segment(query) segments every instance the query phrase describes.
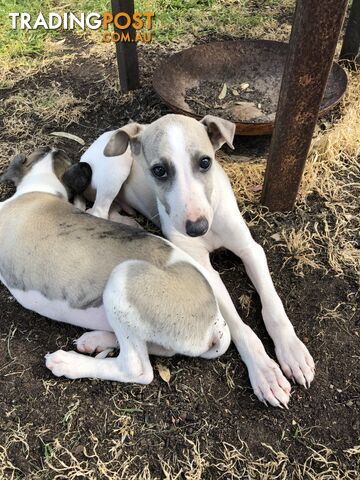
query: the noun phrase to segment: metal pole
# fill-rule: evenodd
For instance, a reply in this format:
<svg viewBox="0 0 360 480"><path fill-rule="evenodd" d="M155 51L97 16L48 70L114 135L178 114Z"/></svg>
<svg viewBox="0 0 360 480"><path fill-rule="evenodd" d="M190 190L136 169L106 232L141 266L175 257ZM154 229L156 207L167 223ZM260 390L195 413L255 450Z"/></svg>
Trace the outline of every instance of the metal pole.
<svg viewBox="0 0 360 480"><path fill-rule="evenodd" d="M360 0L353 0L348 21L341 52L340 55L340 59L349 61L350 66L355 67L355 64L360 62L356 62L359 54L360 42Z"/></svg>
<svg viewBox="0 0 360 480"><path fill-rule="evenodd" d="M119 77L122 92L127 93L128 91L136 89L140 87L139 74L139 68L137 50L135 39L135 30L131 26L125 32L129 32L131 41L127 42L118 41L116 44L116 51ZM132 18L134 11L134 0L111 0L112 8L112 13L114 17L117 13L122 12L126 13ZM121 36L125 31L118 29L114 24L114 31L118 33Z"/></svg>
<svg viewBox="0 0 360 480"><path fill-rule="evenodd" d="M301 179L317 118L321 101L332 64L334 53L346 10L347 0L325 0L319 1L297 0L295 15L291 36L288 55L284 70L274 130L267 165L262 195L262 201L270 210L285 211L291 210L294 205Z"/></svg>

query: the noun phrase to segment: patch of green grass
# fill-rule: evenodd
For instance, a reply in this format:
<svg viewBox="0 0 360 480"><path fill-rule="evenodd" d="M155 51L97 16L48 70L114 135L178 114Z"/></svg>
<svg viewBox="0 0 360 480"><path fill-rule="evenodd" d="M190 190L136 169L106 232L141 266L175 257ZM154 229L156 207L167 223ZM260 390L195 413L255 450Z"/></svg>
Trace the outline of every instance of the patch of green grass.
<svg viewBox="0 0 360 480"><path fill-rule="evenodd" d="M40 11L46 17L50 11L56 11L55 1L47 0L33 0L30 2L23 0L3 0L0 4L0 59L9 61L18 57L40 55L45 53L45 38L50 36L59 37L59 32L55 30L50 30L40 29L32 31L21 30L19 29L13 30L11 27L11 19L8 13L15 12L27 12L36 18Z"/></svg>
<svg viewBox="0 0 360 480"><path fill-rule="evenodd" d="M155 40L161 43L180 40L182 36L190 34L197 36L202 36L216 32L245 33L250 28L263 24L272 19L271 9L264 10L264 15L252 14L251 9L251 3L247 0L137 0L135 4L135 10L139 12L155 12L152 30ZM83 0L76 4L78 11L91 11L102 12L111 10L110 2L103 0L98 1L94 0ZM277 5L279 0L272 0L267 2L268 6Z"/></svg>
<svg viewBox="0 0 360 480"><path fill-rule="evenodd" d="M152 29L153 41L163 43L188 39L189 35L200 37L218 32L241 36L260 36L263 31L272 24L280 9L290 8L294 0L278 1L280 0L269 0L262 10L255 9L251 0L136 0L134 9L139 12L155 12ZM10 12L26 12L32 14L32 24L41 11L46 20L50 11L62 14L66 12L83 13L111 11L111 2L107 0L34 0L30 2L23 0L1 0L0 7L0 89L9 87L26 76L31 75L52 62L66 60L63 44L57 43L67 35L63 30L46 30L42 28L31 31L11 29ZM79 27L72 32L95 43L103 42L100 32L87 29L84 33Z"/></svg>
<svg viewBox="0 0 360 480"><path fill-rule="evenodd" d="M16 12L25 12L30 14L35 20L40 12L46 17L50 11L57 11L56 0L34 0L30 2L23 0L2 0L0 4L0 89L10 87L23 78L37 71L46 60L50 60L54 50L52 43L61 38L61 32L56 30L44 30L46 29L28 30L12 29L9 13Z"/></svg>

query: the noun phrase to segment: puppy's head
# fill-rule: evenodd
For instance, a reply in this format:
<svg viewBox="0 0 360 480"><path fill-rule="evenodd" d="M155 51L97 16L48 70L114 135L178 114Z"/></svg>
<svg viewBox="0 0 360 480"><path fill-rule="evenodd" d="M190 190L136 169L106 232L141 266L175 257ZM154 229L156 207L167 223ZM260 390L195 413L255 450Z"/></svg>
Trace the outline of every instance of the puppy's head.
<svg viewBox="0 0 360 480"><path fill-rule="evenodd" d="M17 188L25 179L29 180L33 178L36 185L42 184L44 185L48 182L53 184L54 176L64 186L68 194L71 194L69 187L65 184L66 176L72 166L72 162L64 151L46 147L38 149L28 156L21 154L16 155L11 161L7 169L0 178L0 182L8 181L13 183Z"/></svg>
<svg viewBox="0 0 360 480"><path fill-rule="evenodd" d="M23 154L19 154L15 155L11 161L8 167L2 176L0 176L0 181L5 182L7 181L13 183L17 187L28 173L31 171L32 167L40 161L49 153L50 149L47 147L43 148L40 148L32 153L31 155L27 156Z"/></svg>
<svg viewBox="0 0 360 480"><path fill-rule="evenodd" d="M235 125L229 121L208 115L200 121L181 115L170 114L163 117L145 127L135 123L130 124L116 131L107 144L104 151L104 156L114 156L123 154L130 143L134 159L140 162L146 173L151 179L158 201L163 207L169 217L174 228L181 233L194 237L205 235L210 228L213 218L213 188L216 177L214 170L215 152L226 142L231 148L235 132Z"/></svg>

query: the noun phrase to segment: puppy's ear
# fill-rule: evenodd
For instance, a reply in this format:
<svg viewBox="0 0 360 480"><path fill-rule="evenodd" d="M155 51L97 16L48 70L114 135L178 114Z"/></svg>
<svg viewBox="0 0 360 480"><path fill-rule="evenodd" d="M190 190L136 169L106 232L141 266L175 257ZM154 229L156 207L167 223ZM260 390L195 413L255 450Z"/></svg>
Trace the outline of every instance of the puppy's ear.
<svg viewBox="0 0 360 480"><path fill-rule="evenodd" d="M210 115L206 115L200 122L206 127L208 135L215 151L218 150L225 142L230 148L234 149L233 145L233 141L236 127L234 123L224 119L214 116Z"/></svg>
<svg viewBox="0 0 360 480"><path fill-rule="evenodd" d="M131 123L117 130L111 137L104 150L104 155L108 157L117 156L125 153L130 141L134 141L139 134L142 129L141 125L137 123Z"/></svg>
<svg viewBox="0 0 360 480"><path fill-rule="evenodd" d="M85 162L80 162L70 167L62 177L62 181L65 187L69 189L72 193L79 194L85 191L91 182L92 174L92 170L89 164Z"/></svg>
<svg viewBox="0 0 360 480"><path fill-rule="evenodd" d="M24 176L25 172L25 164L28 158L23 154L17 154L11 161L7 169L4 174L0 178L0 182L10 181L16 186L18 185Z"/></svg>

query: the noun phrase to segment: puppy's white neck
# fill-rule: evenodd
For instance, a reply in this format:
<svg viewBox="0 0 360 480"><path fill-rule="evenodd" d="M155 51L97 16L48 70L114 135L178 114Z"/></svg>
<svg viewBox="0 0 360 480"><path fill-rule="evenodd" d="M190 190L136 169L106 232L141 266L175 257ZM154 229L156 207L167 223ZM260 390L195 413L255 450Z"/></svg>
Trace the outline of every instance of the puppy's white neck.
<svg viewBox="0 0 360 480"><path fill-rule="evenodd" d="M43 159L37 163L18 185L16 192L12 199L24 194L34 192L41 192L56 195L61 194L64 198L68 199L67 191L54 172L53 167L52 155L50 153Z"/></svg>

